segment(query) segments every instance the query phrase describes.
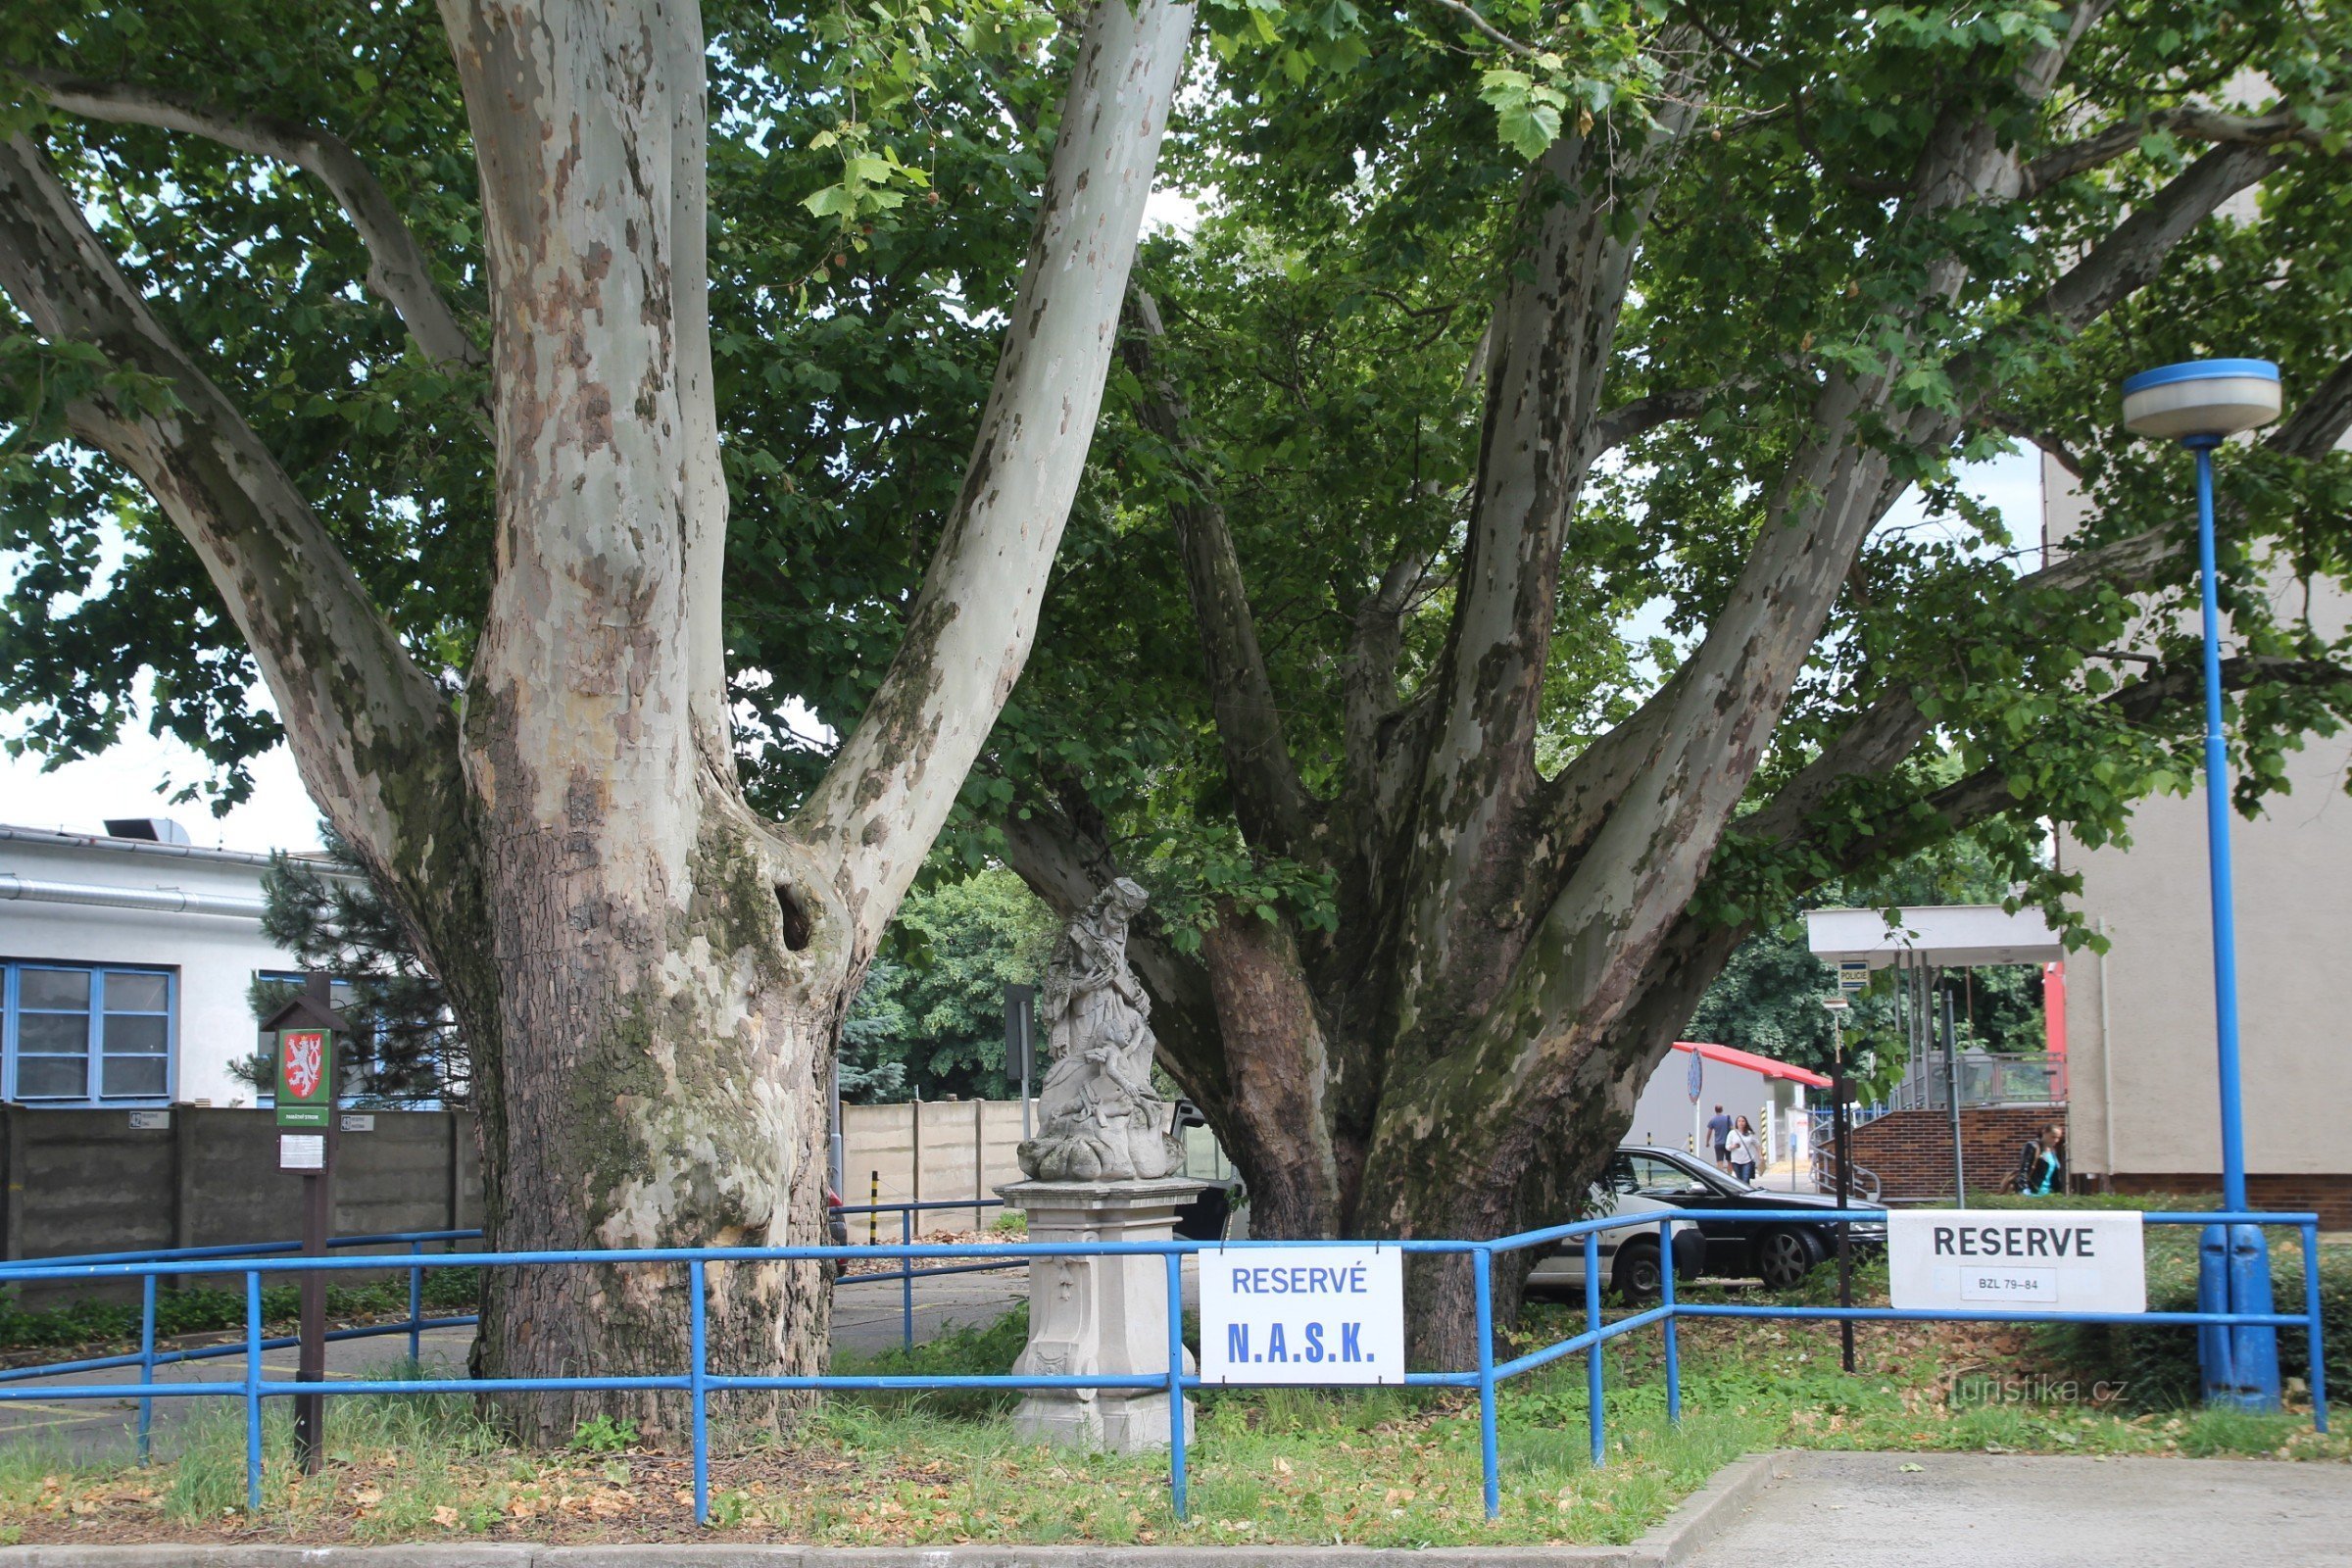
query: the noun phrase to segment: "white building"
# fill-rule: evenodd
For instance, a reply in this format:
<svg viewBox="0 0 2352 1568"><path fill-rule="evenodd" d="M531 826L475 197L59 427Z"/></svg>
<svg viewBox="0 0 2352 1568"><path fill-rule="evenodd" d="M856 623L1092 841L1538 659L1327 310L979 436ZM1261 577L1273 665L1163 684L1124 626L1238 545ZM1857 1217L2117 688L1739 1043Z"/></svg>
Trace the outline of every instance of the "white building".
<svg viewBox="0 0 2352 1568"><path fill-rule="evenodd" d="M1752 1053L1714 1043L1677 1042L1643 1088L1624 1143L1680 1149L1711 1158L1711 1150L1701 1147L1704 1123L1719 1103L1730 1116L1747 1115L1752 1128L1766 1140L1775 1162L1787 1159L1789 1168L1802 1168L1809 1156L1806 1089L1828 1090L1832 1082L1826 1076Z"/></svg>
<svg viewBox="0 0 2352 1568"><path fill-rule="evenodd" d="M0 1099L32 1106L159 1106L176 1102L224 1106L255 1103L256 1091L230 1076L230 1066L260 1049L248 992L258 974L291 974L295 961L261 934L261 880L268 855L194 847L174 822L141 819L108 822L109 836L89 836L0 825Z"/></svg>

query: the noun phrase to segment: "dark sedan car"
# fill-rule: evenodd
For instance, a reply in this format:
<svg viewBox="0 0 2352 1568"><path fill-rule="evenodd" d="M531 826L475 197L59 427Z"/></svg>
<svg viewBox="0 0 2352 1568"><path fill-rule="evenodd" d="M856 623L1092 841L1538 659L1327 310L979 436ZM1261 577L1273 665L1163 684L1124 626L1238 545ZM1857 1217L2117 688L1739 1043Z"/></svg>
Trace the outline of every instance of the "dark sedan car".
<svg viewBox="0 0 2352 1568"><path fill-rule="evenodd" d="M1835 1195L1776 1191L1750 1187L1681 1151L1632 1146L1620 1148L1611 1164L1607 1185L1620 1194L1636 1194L1685 1209L1836 1209ZM1698 1223L1705 1245L1704 1273L1716 1277L1757 1278L1777 1290L1794 1286L1816 1264L1836 1255L1838 1227L1833 1222L1706 1220ZM1860 1250L1883 1248L1886 1237L1883 1206L1856 1201L1852 1208L1873 1210L1881 1219L1851 1224L1849 1244Z"/></svg>

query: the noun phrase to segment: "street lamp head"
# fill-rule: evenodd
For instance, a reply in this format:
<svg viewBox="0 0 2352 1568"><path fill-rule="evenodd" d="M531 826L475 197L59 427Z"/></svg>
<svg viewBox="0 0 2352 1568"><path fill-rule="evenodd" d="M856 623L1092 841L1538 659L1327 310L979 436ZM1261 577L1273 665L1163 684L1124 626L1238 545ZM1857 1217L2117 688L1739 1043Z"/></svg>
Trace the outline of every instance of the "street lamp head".
<svg viewBox="0 0 2352 1568"><path fill-rule="evenodd" d="M2281 411L2281 395L2278 366L2261 360L2208 360L2170 365L2133 375L2123 382L2124 423L2133 433L2162 439L2213 441L2271 422Z"/></svg>

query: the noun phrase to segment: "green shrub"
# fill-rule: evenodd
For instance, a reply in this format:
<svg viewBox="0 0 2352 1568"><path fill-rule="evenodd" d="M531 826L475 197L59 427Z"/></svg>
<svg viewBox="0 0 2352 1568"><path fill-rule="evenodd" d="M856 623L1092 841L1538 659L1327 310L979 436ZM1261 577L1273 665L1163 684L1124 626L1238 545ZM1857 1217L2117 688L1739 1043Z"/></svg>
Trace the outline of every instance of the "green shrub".
<svg viewBox="0 0 2352 1568"><path fill-rule="evenodd" d="M2039 1332L2050 1354L2093 1377L2126 1383L2126 1398L2141 1408L2152 1408L2193 1403L2201 1396L2196 1329L2180 1325L2084 1324L2048 1326ZM2147 1250L2147 1298L2150 1311L2179 1312L2197 1310L2197 1228L2186 1226L2150 1227ZM2321 1306L2328 1388L2337 1397L2352 1396L2352 1256L2323 1248L2321 1254ZM2300 1313L2305 1303L2304 1260L2299 1240L2275 1231L2271 1234L2274 1310ZM2309 1338L2297 1328L2278 1330L2281 1378L2309 1380Z"/></svg>
<svg viewBox="0 0 2352 1568"><path fill-rule="evenodd" d="M0 1349L69 1348L115 1344L136 1346L141 1315L138 1303L88 1298L32 1311L20 1306L13 1288L0 1293ZM245 1302L241 1284L235 1289L158 1290L155 1329L159 1338L240 1330L245 1324ZM406 1277L359 1286L329 1285L326 1312L331 1320L405 1312L409 1300ZM478 1270L469 1267L426 1271L421 1295L426 1308L470 1310L478 1299ZM265 1329L282 1329L299 1321L300 1288L291 1274L265 1275L262 1302Z"/></svg>

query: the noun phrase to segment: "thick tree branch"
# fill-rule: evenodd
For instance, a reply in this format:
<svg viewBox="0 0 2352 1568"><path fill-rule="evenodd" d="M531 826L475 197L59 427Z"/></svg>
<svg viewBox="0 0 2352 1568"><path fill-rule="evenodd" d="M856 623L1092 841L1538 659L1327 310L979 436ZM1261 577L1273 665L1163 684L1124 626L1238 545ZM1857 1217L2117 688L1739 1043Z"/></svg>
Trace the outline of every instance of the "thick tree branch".
<svg viewBox="0 0 2352 1568"><path fill-rule="evenodd" d="M798 818L807 839L836 865L859 951L869 951L917 871L1024 663L1036 631L1041 601L1096 422L1140 225L1194 14L1189 0L1097 0L1086 24L1029 255L965 482L883 684Z"/></svg>
<svg viewBox="0 0 2352 1568"><path fill-rule="evenodd" d="M2284 155L2269 146L2241 145L2220 146L2196 161L2102 238L2079 264L2055 281L2031 309L2069 329L2080 329L2154 279L2170 250L2236 194L2255 184L2281 166Z"/></svg>
<svg viewBox="0 0 2352 1568"><path fill-rule="evenodd" d="M1912 754L1934 728L1913 692L1888 695L1856 716L1813 760L1790 777L1745 825L1756 836L1781 839L1795 834L1848 777L1885 772ZM2103 589L2130 597L2152 591L2169 573L2187 569L2195 557L2192 525L2185 519L2065 556L2018 580L2009 595L2023 605L2042 604L2058 614L2091 589ZM2352 429L2352 359L2346 360L2267 437L2265 445L2284 456L2310 460L2331 451Z"/></svg>
<svg viewBox="0 0 2352 1568"><path fill-rule="evenodd" d="M1315 810L1290 753L1224 507L1215 499L1190 431L1186 407L1156 361L1155 350L1164 333L1156 303L1141 288L1131 291L1121 353L1144 389L1138 416L1170 454L1183 492L1170 499L1189 598L1208 678L1212 709L1239 821L1252 845L1272 855L1298 858L1309 853Z"/></svg>
<svg viewBox="0 0 2352 1568"><path fill-rule="evenodd" d="M1543 789L1534 751L1557 605L1562 545L1591 463L1585 433L1599 415L1611 352L1645 223L1680 130L1697 114L1689 34L1679 27L1658 45L1661 57L1678 61L1652 129L1616 137L1563 135L1528 183L1529 252L1494 312L1486 363L1486 413L1448 638L1431 686L1404 875L1413 902L1394 1009L1405 1035L1479 1008L1511 964L1509 946L1493 940L1523 881L1529 806Z"/></svg>
<svg viewBox="0 0 2352 1568"><path fill-rule="evenodd" d="M2183 106L2129 119L2092 135L2043 154L2025 167L2023 194L2034 195L2062 181L2100 167L2135 149L2150 133L2169 132L2180 139L2220 146L2274 147L2294 141L2320 147L2322 141L2293 111L2282 110L2261 117L2238 116L2194 106Z"/></svg>
<svg viewBox="0 0 2352 1568"><path fill-rule="evenodd" d="M1620 405L1592 420L1587 439L1588 458L1598 456L1664 424L1694 417L1727 393L1753 385L1752 378L1740 378L1706 386L1660 391Z"/></svg>
<svg viewBox="0 0 2352 1568"><path fill-rule="evenodd" d="M171 91L129 83L88 80L43 73L26 73L55 108L88 120L152 126L201 136L230 148L298 167L320 180L358 230L369 255L368 287L396 311L427 357L448 367L478 368L487 362L459 317L434 285L426 257L387 193L362 158L345 141L322 128L263 116L232 115Z"/></svg>
<svg viewBox="0 0 2352 1568"><path fill-rule="evenodd" d="M1908 809L1876 831L1841 830L1838 844L1825 855L1825 877L1844 874L1914 852L1944 833L1963 829L2019 806L2007 769L1995 762L1926 796L1927 815ZM2126 724L2149 724L2170 714L2192 710L2202 702L2203 674L2198 666L2173 666L2123 687L2102 701L2099 709ZM2224 688L2234 692L2260 686L2336 687L2352 690L2352 670L2328 662L2241 655L2222 661ZM1771 822L1755 819L1757 834L1792 846L1801 844L1812 830L1776 814Z"/></svg>
<svg viewBox="0 0 2352 1568"><path fill-rule="evenodd" d="M1542 910L1471 1036L1430 1070L1434 1101L1467 1111L1463 1096L1524 1095L1542 1103L1592 1069L1593 1047L1614 1035L1641 993L1636 978L1686 910L1764 755L1782 712L1869 529L1898 489L1887 451L1858 439L1863 426L1890 410L1900 366L1863 374L1840 370L1822 386L1811 409L1812 435L1789 460L1767 509L1767 521L1706 636L1667 688L1636 716L1642 744L1600 749L1612 788L1561 794L1578 813L1607 812L1579 855L1541 857L1559 883L1519 886L1517 904ZM1956 95L1923 147L1902 217L1908 222L2016 194L2019 161L1971 94ZM2046 100L2075 45L2106 10L2109 0L2086 0L2070 15L2064 34L2034 53L2010 79L2015 96L2031 105ZM1953 254L1924 268L1912 323L1943 305L1967 281L1964 262Z"/></svg>
<svg viewBox="0 0 2352 1568"><path fill-rule="evenodd" d="M169 408L125 398L102 385L68 410L73 436L115 459L141 482L195 550L264 674L309 790L374 873L415 901L420 889L442 884L415 907L469 906L472 889L455 720L450 704L414 662L307 502L222 393L168 334L99 244L80 209L28 138L0 142L0 285L48 341L95 346L118 370L143 375L170 390Z"/></svg>

